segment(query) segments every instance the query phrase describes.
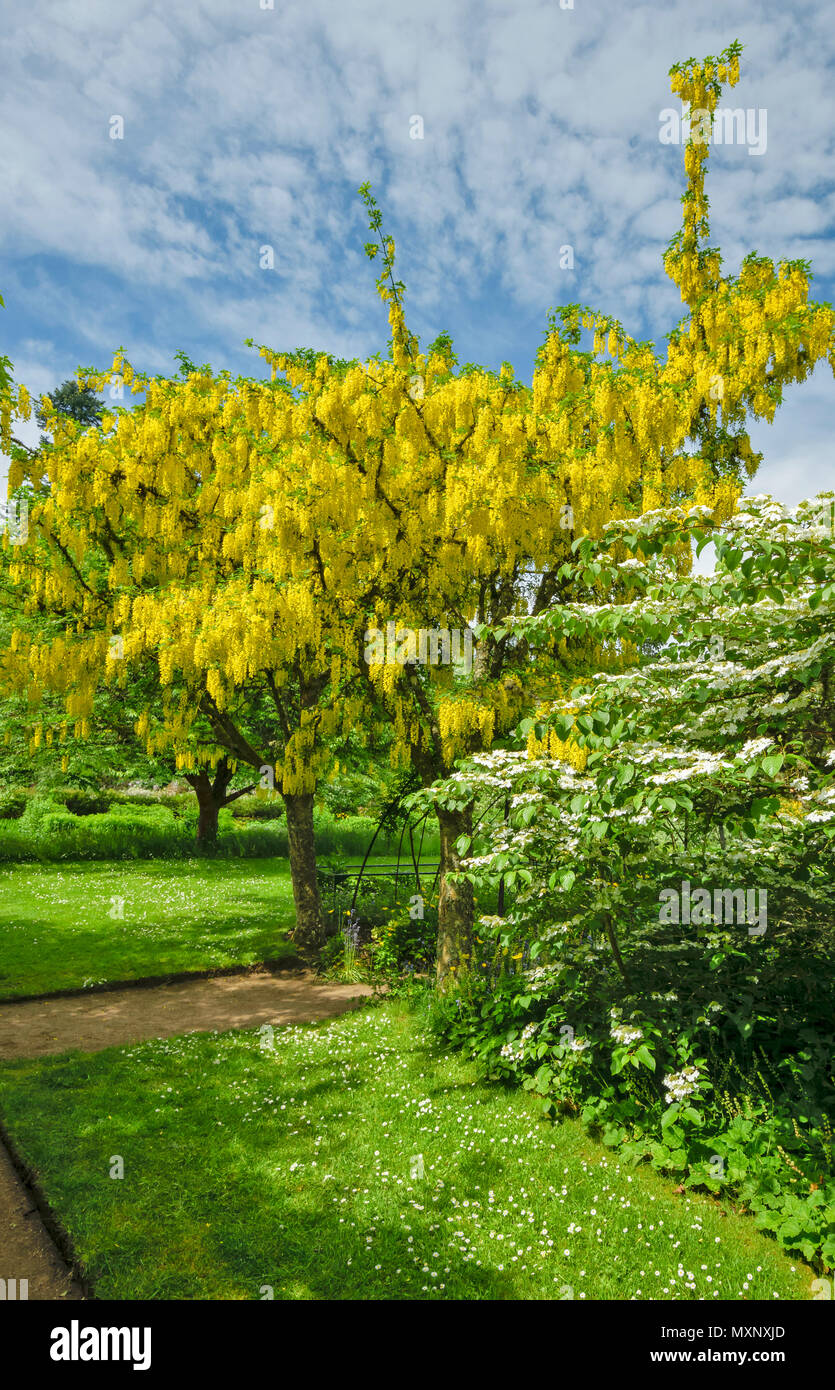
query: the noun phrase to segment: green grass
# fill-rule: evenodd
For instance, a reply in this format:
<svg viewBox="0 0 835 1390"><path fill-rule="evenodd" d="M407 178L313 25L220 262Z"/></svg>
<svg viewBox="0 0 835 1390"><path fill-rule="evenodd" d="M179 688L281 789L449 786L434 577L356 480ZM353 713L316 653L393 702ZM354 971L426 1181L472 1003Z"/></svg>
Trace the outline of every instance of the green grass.
<svg viewBox="0 0 835 1390"><path fill-rule="evenodd" d="M0 818L0 863L157 860L194 858L197 825L196 804L192 794L153 799L124 798L104 812L77 814L70 811L58 798L31 797L20 819ZM277 805L249 798L249 808L242 801L220 811L214 857L245 858L288 857L288 835L286 821L264 813L275 810ZM320 806L314 810L314 831L318 855L364 855L378 825L374 817L359 815L335 816ZM396 855L400 835L380 834L375 841L376 852ZM439 851L438 833L430 831L424 838L423 857ZM409 854L408 843L402 848L407 859ZM251 814L248 819L241 814L248 809Z"/></svg>
<svg viewBox="0 0 835 1390"><path fill-rule="evenodd" d="M253 1031L187 1035L104 1052L9 1063L0 1066L0 1107L16 1144L34 1168L56 1213L65 1225L100 1299L256 1299L305 1300L346 1299L541 1299L800 1300L810 1298L811 1271L757 1231L752 1221L698 1195L676 1195L670 1184L648 1169L629 1170L574 1123L543 1122L528 1094L485 1084L471 1062L435 1050L418 1018L394 1000L324 1024L276 1029L272 1040ZM124 1178L109 1176L116 1155L124 1161Z"/></svg>
<svg viewBox="0 0 835 1390"><path fill-rule="evenodd" d="M88 986L93 984L181 972L248 964L294 954L285 937L296 921L287 861L205 860L173 861L4 866L0 868L0 998Z"/></svg>
<svg viewBox="0 0 835 1390"><path fill-rule="evenodd" d="M0 999L160 975L250 964L294 956L293 948L286 938L295 923L295 910L287 860L199 859L174 860L0 865ZM401 906L415 889L403 878L398 896ZM332 896L325 892L322 909L329 914ZM388 860L384 854L369 861L371 865ZM350 893L343 891L343 906L350 902Z"/></svg>

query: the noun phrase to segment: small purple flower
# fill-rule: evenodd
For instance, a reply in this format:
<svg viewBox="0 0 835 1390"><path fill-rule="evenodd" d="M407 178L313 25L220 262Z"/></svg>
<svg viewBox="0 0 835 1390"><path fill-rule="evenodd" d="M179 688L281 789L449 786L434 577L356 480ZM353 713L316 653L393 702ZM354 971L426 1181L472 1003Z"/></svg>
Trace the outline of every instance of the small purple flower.
<svg viewBox="0 0 835 1390"><path fill-rule="evenodd" d="M351 909L348 923L346 925L344 933L346 946L356 951L358 947L359 940L360 922L358 915L354 909Z"/></svg>

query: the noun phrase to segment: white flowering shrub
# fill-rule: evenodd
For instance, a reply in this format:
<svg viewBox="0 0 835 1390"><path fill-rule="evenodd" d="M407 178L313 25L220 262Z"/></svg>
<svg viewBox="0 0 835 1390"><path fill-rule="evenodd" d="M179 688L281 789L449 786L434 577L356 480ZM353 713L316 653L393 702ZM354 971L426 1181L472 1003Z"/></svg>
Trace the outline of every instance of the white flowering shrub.
<svg viewBox="0 0 835 1390"><path fill-rule="evenodd" d="M533 682L546 698L519 727L517 745L471 757L450 787L477 797L481 828L462 867L480 892L505 886L505 915L482 921L479 951L459 989L454 1032L499 1074L516 1071L550 1110L571 1103L612 1142L716 1192L729 1186L790 1249L835 1262L835 1182L830 1121L835 1105L835 624L835 541L831 493L787 511L770 497L745 498L732 518L716 526L706 508L670 509L608 524L601 538L580 537L559 573L563 602L493 633L497 639L524 641ZM713 543L715 572L692 574L690 556ZM561 1026L589 1043L578 1053L558 1037ZM538 1024L535 1049L516 1042L530 1021Z"/></svg>

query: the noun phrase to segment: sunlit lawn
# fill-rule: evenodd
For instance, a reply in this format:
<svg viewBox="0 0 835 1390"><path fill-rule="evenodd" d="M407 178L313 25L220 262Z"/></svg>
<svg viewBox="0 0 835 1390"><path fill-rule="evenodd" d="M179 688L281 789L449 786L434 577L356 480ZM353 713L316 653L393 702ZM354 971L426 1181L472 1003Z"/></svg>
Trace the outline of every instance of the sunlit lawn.
<svg viewBox="0 0 835 1390"><path fill-rule="evenodd" d="M0 865L0 999L154 976L283 960L296 955L287 937L296 919L287 859L203 859L153 860ZM330 890L323 889L323 910L330 916L336 902L336 915L350 904L353 885L343 888L335 901ZM404 865L397 900L402 906L414 888ZM396 856L379 855L369 859L369 867L391 862ZM427 892L434 876L429 873L423 886ZM357 870L362 861L358 858L349 862Z"/></svg>
<svg viewBox="0 0 835 1390"><path fill-rule="evenodd" d="M461 1056L438 1053L402 1002L389 1001L321 1025L276 1029L272 1043L254 1031L187 1035L99 1053L8 1063L0 1068L0 1108L18 1146L37 1171L52 1207L66 1227L100 1298L275 1299L596 1299L735 1300L810 1299L811 1270L786 1255L746 1218L705 1197L676 1194L672 1184L646 1168L629 1169L573 1122L551 1125L528 1094L486 1084ZM109 1176L115 1155L124 1159L124 1178Z"/></svg>
<svg viewBox="0 0 835 1390"><path fill-rule="evenodd" d="M287 860L199 860L159 860L111 863L23 864L0 867L0 998L88 986L97 983L247 964L294 954L285 937L296 920Z"/></svg>

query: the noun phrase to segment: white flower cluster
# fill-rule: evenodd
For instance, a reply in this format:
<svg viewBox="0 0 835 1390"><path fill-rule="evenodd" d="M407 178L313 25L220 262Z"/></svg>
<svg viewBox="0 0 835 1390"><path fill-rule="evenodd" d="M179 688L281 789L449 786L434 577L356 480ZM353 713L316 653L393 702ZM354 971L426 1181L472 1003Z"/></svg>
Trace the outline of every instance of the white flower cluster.
<svg viewBox="0 0 835 1390"><path fill-rule="evenodd" d="M703 753L691 766L668 770L651 776L648 780L655 785L660 785L689 780L692 776L704 774L710 775L714 772L730 768L731 764L718 753Z"/></svg>
<svg viewBox="0 0 835 1390"><path fill-rule="evenodd" d="M676 1101L685 1099L697 1092L700 1073L696 1067L685 1067L680 1073L671 1073L665 1076L663 1082L666 1092L665 1100L668 1105Z"/></svg>
<svg viewBox="0 0 835 1390"><path fill-rule="evenodd" d="M746 741L742 748L737 756L744 758L752 758L757 756L772 744L773 740L767 737L761 738Z"/></svg>
<svg viewBox="0 0 835 1390"><path fill-rule="evenodd" d="M835 787L826 787L821 791L813 792L809 799L818 805L831 806L835 799ZM835 816L835 810L812 810L806 815L806 820L814 821L821 820L832 820L832 816Z"/></svg>
<svg viewBox="0 0 835 1390"><path fill-rule="evenodd" d="M524 976L530 982L534 984L542 982L558 974L561 968L559 965L552 965L546 966L538 965L529 968L523 971Z"/></svg>
<svg viewBox="0 0 835 1390"><path fill-rule="evenodd" d="M571 1050L575 1052L582 1052L589 1048L591 1044L589 1040L582 1038L573 1038L569 1045Z"/></svg>
<svg viewBox="0 0 835 1390"><path fill-rule="evenodd" d="M642 1039L643 1035L641 1030L627 1025L620 1025L610 1029L610 1035L615 1042L627 1045Z"/></svg>
<svg viewBox="0 0 835 1390"><path fill-rule="evenodd" d="M522 1061L524 1057L527 1043L539 1025L535 1023L529 1023L524 1028L519 1038L504 1045L501 1050L501 1056L509 1060L516 1062Z"/></svg>

